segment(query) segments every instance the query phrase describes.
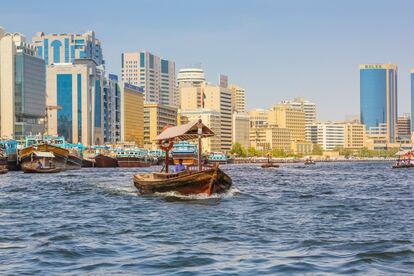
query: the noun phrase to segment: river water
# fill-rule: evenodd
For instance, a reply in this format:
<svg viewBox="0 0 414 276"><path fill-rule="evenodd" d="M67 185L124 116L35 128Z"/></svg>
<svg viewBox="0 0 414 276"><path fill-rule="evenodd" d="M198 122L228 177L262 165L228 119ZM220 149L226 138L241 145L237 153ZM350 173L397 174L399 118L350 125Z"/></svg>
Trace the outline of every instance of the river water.
<svg viewBox="0 0 414 276"><path fill-rule="evenodd" d="M259 169L257 165L227 165L222 168L233 178L234 188L228 193L219 197L177 197L171 194L152 196L139 196L132 183L133 172L154 170L159 168L131 169L85 169L50 175L32 175L16 171L0 176L0 274L40 274L45 275L64 274L183 275L232 275L345 274L382 275L414 273L414 170L392 170L388 162L371 163L319 163L313 166L289 164L277 169Z"/></svg>

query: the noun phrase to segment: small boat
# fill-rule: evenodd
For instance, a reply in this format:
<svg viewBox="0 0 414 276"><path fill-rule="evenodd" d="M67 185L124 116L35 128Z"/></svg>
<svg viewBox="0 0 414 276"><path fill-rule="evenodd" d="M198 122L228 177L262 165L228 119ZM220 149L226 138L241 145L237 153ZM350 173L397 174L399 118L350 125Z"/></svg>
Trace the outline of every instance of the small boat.
<svg viewBox="0 0 414 276"><path fill-rule="evenodd" d="M281 167L277 164L272 162L269 162L261 164L261 168L277 168Z"/></svg>
<svg viewBox="0 0 414 276"><path fill-rule="evenodd" d="M222 193L228 190L232 184L231 178L221 170L217 164L215 167L211 169L193 173L186 171L178 173L156 173L138 174L134 176L134 184L141 194L146 194L170 192L176 192L182 195L200 194L203 193L209 196L215 193Z"/></svg>
<svg viewBox="0 0 414 276"><path fill-rule="evenodd" d="M404 168L410 168L414 167L414 164L410 162L411 163L398 162L392 166L393 169Z"/></svg>
<svg viewBox="0 0 414 276"><path fill-rule="evenodd" d="M19 161L23 170L29 168L34 169L32 168L37 168L38 162L40 158L44 168L49 167L57 168L61 170L65 170L66 164L68 157L69 151L63 148L45 143L46 144L39 144L35 146L33 145L20 150L19 151ZM43 158L48 158L45 164Z"/></svg>
<svg viewBox="0 0 414 276"><path fill-rule="evenodd" d="M314 165L315 163L311 157L307 157L309 158L306 158L304 164L307 165Z"/></svg>
<svg viewBox="0 0 414 276"><path fill-rule="evenodd" d="M118 163L116 158L110 156L105 154L98 154L95 158L95 167L101 168L118 167Z"/></svg>
<svg viewBox="0 0 414 276"><path fill-rule="evenodd" d="M44 151L34 151L30 153L30 161L26 160L21 166L23 172L28 173L56 173L61 171L65 168L55 166L53 162L54 158L55 160L55 156L52 152Z"/></svg>
<svg viewBox="0 0 414 276"><path fill-rule="evenodd" d="M141 194L147 194L169 192L175 192L184 195L205 194L209 196L215 193L223 193L230 189L232 185L232 179L220 169L217 162L214 167L203 168L201 158L201 138L214 136L214 134L199 118L198 122L191 122L181 126L165 128L163 132L157 136L156 140L159 142L160 146L165 152L165 165L164 163L165 172L142 173L134 175L133 180L135 186ZM174 140L184 141L198 139L198 171L190 171L188 166L184 171L172 173L169 172L169 156L168 152L173 148Z"/></svg>
<svg viewBox="0 0 414 276"><path fill-rule="evenodd" d="M125 149L126 148L117 150L116 155L117 162L119 167L150 167L152 162L146 161L147 157L147 153L137 148Z"/></svg>

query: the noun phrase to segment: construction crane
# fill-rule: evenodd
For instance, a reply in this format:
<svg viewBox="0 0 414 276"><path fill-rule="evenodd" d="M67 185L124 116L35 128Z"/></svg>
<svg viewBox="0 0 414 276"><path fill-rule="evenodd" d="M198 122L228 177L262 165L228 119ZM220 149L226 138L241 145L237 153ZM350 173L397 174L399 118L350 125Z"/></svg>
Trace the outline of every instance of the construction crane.
<svg viewBox="0 0 414 276"><path fill-rule="evenodd" d="M48 128L49 128L48 124L49 118L48 119L49 115L49 111L54 110L61 110L62 108L63 107L56 105L57 106L48 105L50 106L46 106L45 111L46 109L46 113L44 122L45 130L45 134L48 135Z"/></svg>

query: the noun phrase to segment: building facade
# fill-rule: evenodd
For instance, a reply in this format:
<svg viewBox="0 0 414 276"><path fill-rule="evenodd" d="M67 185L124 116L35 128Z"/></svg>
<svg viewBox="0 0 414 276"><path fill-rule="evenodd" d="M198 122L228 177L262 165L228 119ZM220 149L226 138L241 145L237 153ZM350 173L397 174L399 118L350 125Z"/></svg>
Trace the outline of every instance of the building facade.
<svg viewBox="0 0 414 276"><path fill-rule="evenodd" d="M406 115L397 118L397 119L398 141L410 139L411 135L411 115L409 114L404 114Z"/></svg>
<svg viewBox="0 0 414 276"><path fill-rule="evenodd" d="M169 105L174 106L176 105L177 91L176 82L175 63L172 61L158 57L147 51L140 52L122 53L121 57L122 73L122 81L144 88L145 102L159 103L163 105Z"/></svg>
<svg viewBox="0 0 414 276"><path fill-rule="evenodd" d="M313 124L311 129L312 131L312 137L317 136L317 143L325 150L332 150L337 147L344 147L345 143L345 126L343 123L331 122L322 122Z"/></svg>
<svg viewBox="0 0 414 276"><path fill-rule="evenodd" d="M113 144L116 143L121 142L121 97L120 84L118 81L118 76L116 75L110 74L104 78L103 96L104 108L103 116L104 120L104 142Z"/></svg>
<svg viewBox="0 0 414 276"><path fill-rule="evenodd" d="M71 143L81 143L85 145L99 145L104 142L103 101L103 89L104 70L92 60L84 59L78 59L72 64L60 63L49 65L47 73L47 99L46 103L49 108L47 116L47 132L52 135L57 135L64 136L67 141Z"/></svg>
<svg viewBox="0 0 414 276"><path fill-rule="evenodd" d="M232 133L233 137L232 139L232 143L240 143L243 147L248 148L250 145L250 118L248 114L249 113L242 113L234 112L233 115L233 121L232 126L233 128Z"/></svg>
<svg viewBox="0 0 414 276"><path fill-rule="evenodd" d="M317 113L317 108L315 103L309 101L302 98L295 98L292 100L286 101L282 101L282 103L290 104L291 106L299 109L303 109L305 116L305 140L310 142L311 140L312 142L310 126L315 123L316 123Z"/></svg>
<svg viewBox="0 0 414 276"><path fill-rule="evenodd" d="M291 133L291 138L293 142L301 141L305 141L305 114L303 108L294 107L287 103L282 103L274 106L269 110L268 117L268 121L269 125L275 125L279 127L288 129Z"/></svg>
<svg viewBox="0 0 414 276"><path fill-rule="evenodd" d="M20 139L26 135L43 133L46 102L46 68L43 60L37 57L36 48L27 43L25 38L22 34L16 33L6 33L4 29L0 27L0 130L0 137L4 137Z"/></svg>
<svg viewBox="0 0 414 276"><path fill-rule="evenodd" d="M195 110L181 111L181 116L185 117L191 122L198 121L196 120L201 119L203 123L213 131L215 135L211 137L202 139L202 152L205 153L218 152L222 150L221 135L222 128L221 127L221 116L220 112L210 109L203 109L199 108L201 109Z"/></svg>
<svg viewBox="0 0 414 276"><path fill-rule="evenodd" d="M267 146L269 150L274 149L281 150L287 153L291 152L291 133L288 129L284 128L280 128L276 126L272 126L266 127L265 132L266 137L266 141L265 146Z"/></svg>
<svg viewBox="0 0 414 276"><path fill-rule="evenodd" d="M120 91L121 105L121 141L128 143L132 142L139 147L143 147L144 145L144 92L142 88L137 86L122 82Z"/></svg>
<svg viewBox="0 0 414 276"><path fill-rule="evenodd" d="M177 108L173 106L162 105L155 103L144 103L144 147L150 149L156 149L158 146L155 141L155 139L162 131L164 127L169 125L173 126L177 125Z"/></svg>
<svg viewBox="0 0 414 276"><path fill-rule="evenodd" d="M229 88L232 94L232 100L233 108L233 112L237 112L242 113L246 112L246 104L245 93L245 89L233 84L232 84L227 88Z"/></svg>
<svg viewBox="0 0 414 276"><path fill-rule="evenodd" d="M262 109L254 109L249 112L250 122L250 127L253 128L263 126L267 126L268 124L268 120L269 114L268 110Z"/></svg>
<svg viewBox="0 0 414 276"><path fill-rule="evenodd" d="M60 63L73 63L77 59L91 59L98 65L103 65L104 63L101 42L95 36L94 31L89 31L83 34L45 34L41 32L36 33L32 40L32 45L36 47L38 56L43 59L46 65L50 65Z"/></svg>
<svg viewBox="0 0 414 276"><path fill-rule="evenodd" d="M366 144L365 137L366 139L365 125L358 123L344 123L344 129L345 127L344 136L344 148L351 149L360 149L365 148Z"/></svg>
<svg viewBox="0 0 414 276"><path fill-rule="evenodd" d="M397 107L397 66L392 64L363 64L359 66L360 72L360 113L361 123L366 125L367 130L378 127L381 124L385 124L387 128L387 143L395 143L397 138L397 116L398 112Z"/></svg>

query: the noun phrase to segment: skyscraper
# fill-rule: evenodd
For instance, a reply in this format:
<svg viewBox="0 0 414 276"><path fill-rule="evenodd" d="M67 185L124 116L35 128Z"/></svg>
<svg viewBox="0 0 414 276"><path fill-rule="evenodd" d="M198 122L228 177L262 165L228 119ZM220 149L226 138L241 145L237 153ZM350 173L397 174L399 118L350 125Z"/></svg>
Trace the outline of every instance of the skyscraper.
<svg viewBox="0 0 414 276"><path fill-rule="evenodd" d="M382 124L386 124L386 135L388 143L395 143L397 136L397 66L393 64L363 64L359 66L360 72L360 113L361 123L366 125L367 133L369 133L371 129L376 129Z"/></svg>
<svg viewBox="0 0 414 276"><path fill-rule="evenodd" d="M234 84L230 84L228 88L229 88L232 94L232 99L233 111L235 112L242 113L246 112L246 106L245 108L246 103L245 96L245 89L238 86Z"/></svg>
<svg viewBox="0 0 414 276"><path fill-rule="evenodd" d="M411 132L414 132L414 68L410 70L411 90Z"/></svg>
<svg viewBox="0 0 414 276"><path fill-rule="evenodd" d="M44 129L43 125L43 121L45 114L46 88L46 80L45 65L42 59L37 57L36 49L26 42L26 38L21 33L6 33L4 29L0 27L0 127L0 137L14 137L18 139L25 135L43 133Z"/></svg>
<svg viewBox="0 0 414 276"><path fill-rule="evenodd" d="M165 105L176 105L176 96L177 90L176 83L175 64L173 61L167 60L154 55L146 51L141 52L122 53L121 57L122 75L122 81L144 88L145 102L159 103Z"/></svg>
<svg viewBox="0 0 414 276"><path fill-rule="evenodd" d="M121 95L120 86L117 75L110 74L105 77L103 90L104 108L103 116L104 118L104 143L116 143L121 141Z"/></svg>
<svg viewBox="0 0 414 276"><path fill-rule="evenodd" d="M44 59L46 65L49 65L57 63L73 63L75 59L91 59L95 61L98 66L104 64L101 43L95 36L94 31L90 31L83 34L44 34L43 32L39 32L31 39L33 40L32 45L36 47L38 56Z"/></svg>

